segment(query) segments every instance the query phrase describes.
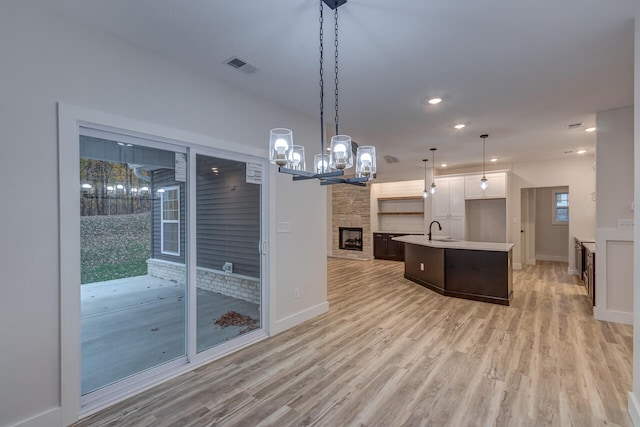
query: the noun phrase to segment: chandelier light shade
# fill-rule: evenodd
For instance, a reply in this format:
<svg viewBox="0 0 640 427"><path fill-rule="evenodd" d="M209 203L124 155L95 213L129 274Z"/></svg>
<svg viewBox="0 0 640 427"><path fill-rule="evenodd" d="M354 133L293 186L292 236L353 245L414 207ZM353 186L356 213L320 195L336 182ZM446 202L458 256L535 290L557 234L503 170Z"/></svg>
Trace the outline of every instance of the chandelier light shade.
<svg viewBox="0 0 640 427"><path fill-rule="evenodd" d="M422 196L425 199L429 197L429 192L427 188L427 165L428 159L423 159L424 165L424 188Z"/></svg>
<svg viewBox="0 0 640 427"><path fill-rule="evenodd" d="M282 167L287 165L293 145L292 131L284 128L276 128L271 130L270 135L270 162Z"/></svg>
<svg viewBox="0 0 640 427"><path fill-rule="evenodd" d="M315 174L321 174L329 172L330 156L326 154L315 154L314 157L314 170Z"/></svg>
<svg viewBox="0 0 640 427"><path fill-rule="evenodd" d="M376 171L376 152L374 146L360 146L357 148L356 159L356 177L361 178L372 179Z"/></svg>
<svg viewBox="0 0 640 427"><path fill-rule="evenodd" d="M305 152L303 146L297 145L292 145L292 149L289 156L288 167L293 170L300 171L306 171Z"/></svg>
<svg viewBox="0 0 640 427"><path fill-rule="evenodd" d="M479 136L482 138L483 144L483 175L480 181L481 181L480 186L482 190L486 190L488 187L488 181L486 177L485 162L485 143L486 139L489 135L488 134L484 134Z"/></svg>
<svg viewBox="0 0 640 427"><path fill-rule="evenodd" d="M270 162L279 166L279 172L293 175L293 181L301 180L318 179L321 185L327 185L343 183L361 186L365 186L366 182L374 178L376 171L376 163L375 148L371 146L358 147L356 155L356 177L343 178L344 171L353 166L353 145L350 136L339 134L338 75L338 8L345 4L348 0L319 0L319 46L320 58L319 62L320 88L320 154L314 155L313 171L306 172L303 147L294 145L291 130L281 128L272 129L270 139ZM324 73L323 12L325 4L334 11L334 43L335 51L334 55L335 63L334 71L335 91L335 136L331 138L330 154L325 154L324 91Z"/></svg>
<svg viewBox="0 0 640 427"><path fill-rule="evenodd" d="M330 152L331 160L330 164L332 169L341 170L351 168L353 165L353 157L351 137L346 135L336 135L331 138L331 148Z"/></svg>

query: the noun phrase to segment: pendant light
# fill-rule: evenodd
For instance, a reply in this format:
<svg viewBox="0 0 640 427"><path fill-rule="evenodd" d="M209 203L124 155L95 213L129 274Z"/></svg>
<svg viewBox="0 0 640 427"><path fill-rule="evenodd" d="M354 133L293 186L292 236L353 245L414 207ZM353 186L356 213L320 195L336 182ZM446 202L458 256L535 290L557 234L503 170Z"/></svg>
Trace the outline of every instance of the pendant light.
<svg viewBox="0 0 640 427"><path fill-rule="evenodd" d="M432 182L430 188L430 192L432 195L436 193L435 174L435 154L436 148L431 148L432 156L433 171Z"/></svg>
<svg viewBox="0 0 640 427"><path fill-rule="evenodd" d="M293 180L319 179L322 185L343 183L361 186L365 186L367 181L373 179L376 173L376 161L375 146L358 146L356 152L356 176L351 178L342 178L345 170L350 168L354 165L353 152L353 143L350 136L339 134L338 99L338 7L344 5L348 0L319 0L320 26L319 38L320 42L320 68L320 122L321 126L320 139L320 154L314 155L313 170L307 173L304 158L304 147L293 145L293 139L291 130L282 128L271 129L269 161L279 166L279 172L293 175ZM324 3L334 11L335 50L335 135L331 139L331 148L329 154L325 154L324 115L324 77L323 66L324 62L323 29L323 15Z"/></svg>
<svg viewBox="0 0 640 427"><path fill-rule="evenodd" d="M428 198L429 194L429 192L427 188L427 165L428 159L424 159L422 160L424 163L424 188L422 196L424 199Z"/></svg>
<svg viewBox="0 0 640 427"><path fill-rule="evenodd" d="M486 177L485 162L485 144L486 138L490 135L486 134L480 135L481 139L482 137L483 145L483 175L480 181L481 181L480 186L482 190L486 190L488 187L488 181Z"/></svg>

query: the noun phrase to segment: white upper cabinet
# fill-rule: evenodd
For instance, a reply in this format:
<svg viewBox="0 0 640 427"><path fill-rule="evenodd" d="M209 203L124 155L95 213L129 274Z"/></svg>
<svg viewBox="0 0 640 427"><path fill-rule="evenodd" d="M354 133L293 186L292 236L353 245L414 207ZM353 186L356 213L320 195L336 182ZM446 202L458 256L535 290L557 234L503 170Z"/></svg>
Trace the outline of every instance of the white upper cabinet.
<svg viewBox="0 0 640 427"><path fill-rule="evenodd" d="M435 178L436 189L436 193L433 197L434 218L445 218L453 216L464 217L465 213L464 181L464 177L446 177L444 178Z"/></svg>
<svg viewBox="0 0 640 427"><path fill-rule="evenodd" d="M486 190L482 190L480 187L480 181L482 177L482 174L467 175L465 178L465 199L507 198L507 176L506 172L494 172L485 174L488 181L488 186Z"/></svg>

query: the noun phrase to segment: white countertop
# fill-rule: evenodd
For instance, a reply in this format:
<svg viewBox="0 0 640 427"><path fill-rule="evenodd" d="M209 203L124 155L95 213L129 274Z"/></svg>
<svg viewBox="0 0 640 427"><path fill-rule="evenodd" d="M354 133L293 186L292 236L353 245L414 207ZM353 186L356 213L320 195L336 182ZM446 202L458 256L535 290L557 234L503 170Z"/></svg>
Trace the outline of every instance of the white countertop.
<svg viewBox="0 0 640 427"><path fill-rule="evenodd" d="M575 240L576 239L582 243L595 243L595 238L591 237L585 238L583 238L579 236L575 236Z"/></svg>
<svg viewBox="0 0 640 427"><path fill-rule="evenodd" d="M447 240L428 240L428 236L422 235L406 235L404 236L393 237L393 240L399 241L407 243L438 248L475 250L490 251L509 252L515 244L509 243L478 242ZM436 235L434 239L438 238Z"/></svg>
<svg viewBox="0 0 640 427"><path fill-rule="evenodd" d="M583 246L592 253L596 253L596 244L594 243L587 242L583 242Z"/></svg>

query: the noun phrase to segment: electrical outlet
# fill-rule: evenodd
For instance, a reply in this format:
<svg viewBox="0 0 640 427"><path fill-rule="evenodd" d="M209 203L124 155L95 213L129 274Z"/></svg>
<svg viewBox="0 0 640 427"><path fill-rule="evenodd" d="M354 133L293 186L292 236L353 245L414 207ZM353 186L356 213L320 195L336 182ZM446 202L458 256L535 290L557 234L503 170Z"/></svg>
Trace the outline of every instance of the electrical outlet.
<svg viewBox="0 0 640 427"><path fill-rule="evenodd" d="M294 298L299 298L300 296L300 288L294 288Z"/></svg>
<svg viewBox="0 0 640 427"><path fill-rule="evenodd" d="M424 263L420 263L420 270L423 271L424 271Z"/></svg>

